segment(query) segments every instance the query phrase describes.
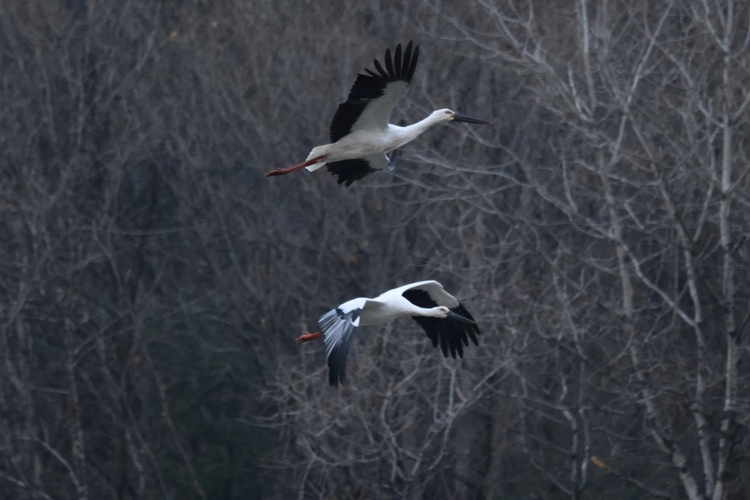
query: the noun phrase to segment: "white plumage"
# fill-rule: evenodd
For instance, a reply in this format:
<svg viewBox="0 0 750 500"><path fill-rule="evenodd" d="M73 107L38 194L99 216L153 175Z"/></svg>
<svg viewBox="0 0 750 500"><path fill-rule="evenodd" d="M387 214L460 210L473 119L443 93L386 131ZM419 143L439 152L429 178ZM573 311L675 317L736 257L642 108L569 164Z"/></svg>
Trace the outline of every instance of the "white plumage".
<svg viewBox="0 0 750 500"><path fill-rule="evenodd" d="M307 332L296 340L303 342L324 336L329 372L329 383L334 386L344 382L346 371L346 364L354 333L358 327L388 323L401 316L412 316L425 331L435 347L440 346L445 356L462 357L464 346L468 346L469 340L478 345L477 337L480 333L478 326L467 310L436 281L419 281L390 290L374 298L357 298L350 300L321 316L318 323L321 332L313 333Z"/></svg>
<svg viewBox="0 0 750 500"><path fill-rule="evenodd" d="M389 123L391 113L395 105L404 95L412 78L420 50L409 42L403 52L399 43L392 58L389 48L385 54L385 69L378 61L374 61L375 71L365 69L366 74L358 74L346 102L339 105L330 127L330 143L313 148L306 161L292 167L270 171L267 176L283 175L304 168L313 171L327 165L329 171L338 176L338 182L348 186L370 173L388 167L390 162L386 154L413 140L434 125L450 121L483 124L487 122L458 114L448 109L437 110L424 119L412 125L401 127Z"/></svg>

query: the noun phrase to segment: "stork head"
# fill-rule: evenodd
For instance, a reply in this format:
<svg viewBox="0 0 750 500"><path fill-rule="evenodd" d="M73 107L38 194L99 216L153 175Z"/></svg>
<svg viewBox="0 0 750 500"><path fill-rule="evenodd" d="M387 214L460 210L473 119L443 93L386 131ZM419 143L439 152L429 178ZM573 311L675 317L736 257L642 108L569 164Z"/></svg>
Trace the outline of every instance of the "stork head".
<svg viewBox="0 0 750 500"><path fill-rule="evenodd" d="M431 313L435 316L433 317L442 318L446 318L449 314L451 312L449 308L444 306L438 306L433 308L432 309Z"/></svg>
<svg viewBox="0 0 750 500"><path fill-rule="evenodd" d="M474 321L465 317L455 313L447 307L443 306L440 306L433 308L434 316L440 318L444 318L448 317L464 322L472 324L476 324Z"/></svg>
<svg viewBox="0 0 750 500"><path fill-rule="evenodd" d="M438 110L433 113L438 121L455 122L461 122L475 124L490 124L490 122L485 121L477 119L464 115L455 112L447 108Z"/></svg>

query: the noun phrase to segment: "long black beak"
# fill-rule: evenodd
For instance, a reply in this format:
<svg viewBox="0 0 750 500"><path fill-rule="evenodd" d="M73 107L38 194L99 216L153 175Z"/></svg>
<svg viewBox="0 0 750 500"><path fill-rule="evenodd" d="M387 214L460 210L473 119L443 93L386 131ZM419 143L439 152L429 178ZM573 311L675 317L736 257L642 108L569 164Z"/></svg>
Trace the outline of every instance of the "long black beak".
<svg viewBox="0 0 750 500"><path fill-rule="evenodd" d="M472 320L453 312L454 311L449 311L447 315L448 317L464 322L476 325L476 322Z"/></svg>
<svg viewBox="0 0 750 500"><path fill-rule="evenodd" d="M458 113L454 113L452 121L458 122L462 122L474 124L492 124L489 122L477 119L464 115Z"/></svg>

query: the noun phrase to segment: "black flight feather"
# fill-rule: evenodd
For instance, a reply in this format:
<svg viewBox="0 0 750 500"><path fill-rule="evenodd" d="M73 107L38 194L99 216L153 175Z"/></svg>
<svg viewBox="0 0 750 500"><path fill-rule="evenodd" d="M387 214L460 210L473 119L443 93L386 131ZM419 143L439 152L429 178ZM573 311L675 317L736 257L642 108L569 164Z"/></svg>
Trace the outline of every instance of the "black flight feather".
<svg viewBox="0 0 750 500"><path fill-rule="evenodd" d="M418 47L413 49L413 42L409 41L402 56L401 44L398 45L395 52L396 56L395 65L389 48L385 53L385 70L377 58L373 63L376 71L365 69L365 74L358 74L348 96L347 101L339 105L333 119L329 130L331 143L334 143L350 133L353 126L365 108L369 101L383 96L387 85L392 82L403 81L409 84L413 76L416 67L418 56Z"/></svg>
<svg viewBox="0 0 750 500"><path fill-rule="evenodd" d="M469 339L478 346L479 327L475 324L464 322L450 317L442 318L419 316L412 317L423 329L432 342L433 346L437 347L439 342L442 353L446 358L450 354L454 359L457 355L463 358L463 345L468 346ZM419 307L426 308L432 308L439 305L430 297L428 292L418 289L408 289L402 295L412 303ZM460 304L450 310L465 318L473 321L473 316Z"/></svg>
<svg viewBox="0 0 750 500"><path fill-rule="evenodd" d="M367 175L375 171L365 159L354 159L352 160L344 160L327 164L327 169L333 174L338 176L338 183L340 184L344 183L348 187L354 182L361 179Z"/></svg>

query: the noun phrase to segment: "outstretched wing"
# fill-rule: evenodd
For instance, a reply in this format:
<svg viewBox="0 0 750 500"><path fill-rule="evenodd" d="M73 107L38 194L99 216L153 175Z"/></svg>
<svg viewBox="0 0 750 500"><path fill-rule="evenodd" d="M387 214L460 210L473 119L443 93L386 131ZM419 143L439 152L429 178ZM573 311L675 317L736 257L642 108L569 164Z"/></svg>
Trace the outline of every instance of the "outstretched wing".
<svg viewBox="0 0 750 500"><path fill-rule="evenodd" d="M418 59L418 46L413 49L411 40L403 52L399 43L392 58L390 49L386 50L385 57L385 69L378 60L374 60L375 71L365 69L366 74L358 74L354 84L351 89L346 102L339 105L333 119L329 131L332 144L355 130L383 130L387 128L391 112L396 103L404 94L412 78Z"/></svg>
<svg viewBox="0 0 750 500"><path fill-rule="evenodd" d="M339 185L343 183L348 187L354 182L361 179L370 173L387 168L389 164L388 156L380 154L381 155L372 155L361 158L333 162L326 165L328 170L333 174L338 176L338 181Z"/></svg>
<svg viewBox="0 0 750 500"><path fill-rule="evenodd" d="M479 345L477 337L480 333L478 326L471 315L462 304L450 294L445 291L441 284L435 281L424 281L405 286L402 295L410 302L420 307L429 308L440 306L448 307L452 312L472 322L463 321L451 317L441 318L418 316L413 316L414 320L423 328L435 348L439 344L445 357L450 354L454 359L457 355L463 358L463 347L469 345L469 338L475 345Z"/></svg>
<svg viewBox="0 0 750 500"><path fill-rule="evenodd" d="M353 300L343 304L323 315L318 322L318 326L323 333L329 371L329 382L331 386L337 386L345 381L347 358L352 342L354 332L359 325L360 316L366 302L365 298Z"/></svg>

